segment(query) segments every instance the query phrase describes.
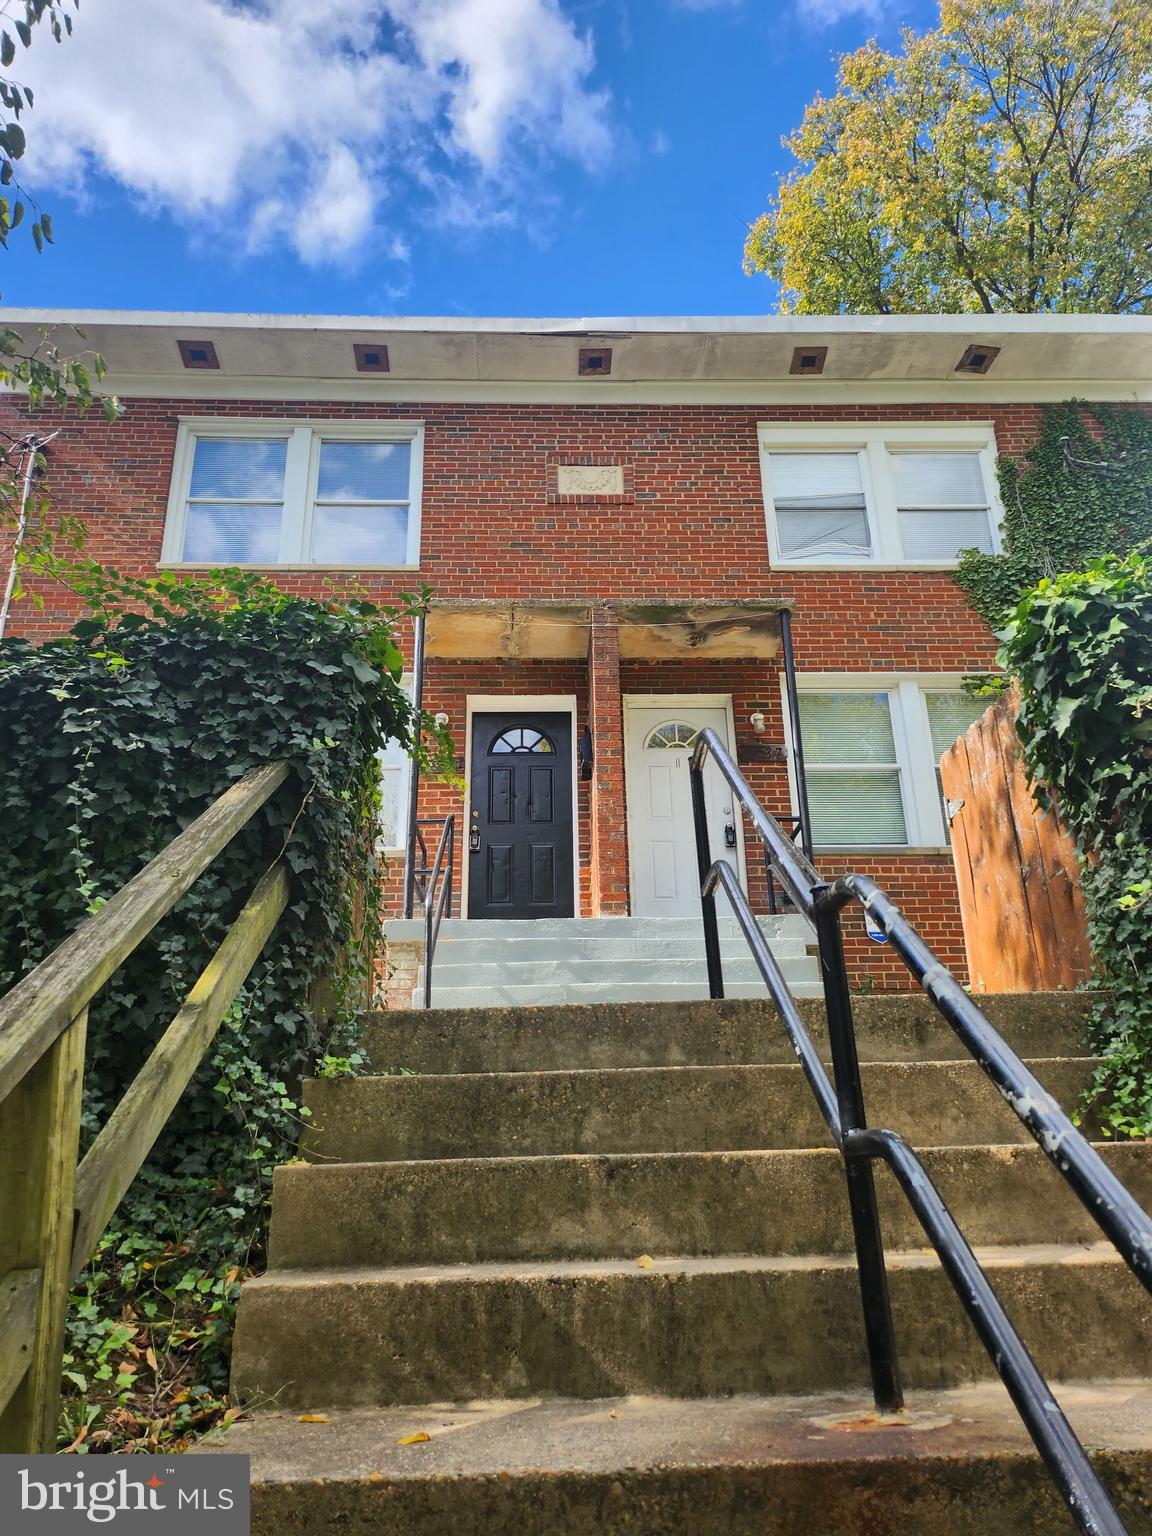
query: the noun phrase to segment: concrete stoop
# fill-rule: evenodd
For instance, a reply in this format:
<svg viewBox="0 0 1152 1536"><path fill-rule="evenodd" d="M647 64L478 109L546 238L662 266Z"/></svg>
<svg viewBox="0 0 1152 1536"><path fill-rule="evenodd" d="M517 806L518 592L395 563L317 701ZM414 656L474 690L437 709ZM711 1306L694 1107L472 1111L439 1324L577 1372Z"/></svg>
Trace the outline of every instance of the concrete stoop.
<svg viewBox="0 0 1152 1536"><path fill-rule="evenodd" d="M907 1414L895 1422L875 1419L858 1393L784 1398L539 1400L332 1412L326 1423L300 1426L295 1415L267 1412L231 1430L229 1446L253 1456L253 1532L270 1536L580 1536L956 1536L1063 1536L1075 1529L998 1382L942 1392L909 1394ZM1132 1536L1152 1531L1147 1506L1152 1440L1152 1395L1142 1382L1062 1383L1058 1395L1109 1486Z"/></svg>
<svg viewBox="0 0 1152 1536"><path fill-rule="evenodd" d="M255 1411L205 1449L253 1455L253 1531L307 1536L586 1535L869 1536L896 1530L927 1536L1013 1536L1074 1530L938 1264L885 1169L877 1173L908 1414L878 1421L871 1407L843 1175L771 1006L759 1000L383 1013L369 1020L366 1037L376 1076L306 1085L312 1118L299 1162L276 1172L269 1272L243 1288L233 1354L233 1386ZM920 996L859 998L856 1002L871 1119L892 1125L916 1144L1027 1343L1112 1487L1131 1532L1152 1534L1152 1299L1127 1271L1013 1115ZM1072 1104L1092 1073L1079 997L989 998L987 1011L1049 1089ZM1126 1143L1103 1154L1144 1205L1152 1202L1152 1148ZM820 1038L819 1006L803 1004Z"/></svg>
<svg viewBox="0 0 1152 1536"><path fill-rule="evenodd" d="M708 997L701 920L611 917L517 921L453 919L443 921L435 951L432 999L434 1008L524 1006L612 1002L681 1001ZM802 916L763 917L760 924L795 996L815 997L820 987L813 932ZM726 994L734 998L762 997L765 988L734 918L719 919ZM422 920L392 920L383 925L390 944L423 943ZM423 967L418 968L412 1005L422 1004Z"/></svg>

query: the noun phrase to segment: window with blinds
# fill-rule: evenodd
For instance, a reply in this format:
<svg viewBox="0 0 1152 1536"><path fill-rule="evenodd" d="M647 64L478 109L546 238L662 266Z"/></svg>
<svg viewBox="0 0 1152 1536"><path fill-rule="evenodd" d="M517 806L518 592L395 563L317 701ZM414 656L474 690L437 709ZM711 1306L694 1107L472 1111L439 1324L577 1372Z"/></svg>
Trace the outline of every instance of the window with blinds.
<svg viewBox="0 0 1152 1536"><path fill-rule="evenodd" d="M760 426L765 503L773 564L820 565L879 563L898 565L951 566L968 547L992 553L996 548L997 514L994 491L994 445L987 429L944 426L847 427L831 424L822 427Z"/></svg>
<svg viewBox="0 0 1152 1536"><path fill-rule="evenodd" d="M771 489L780 551L784 559L804 561L868 560L871 556L871 543L859 453L771 453L770 458Z"/></svg>
<svg viewBox="0 0 1152 1536"><path fill-rule="evenodd" d="M411 443L355 441L325 439L319 442L316 493L312 509L311 560L326 564L402 564L406 557L410 494Z"/></svg>
<svg viewBox="0 0 1152 1536"><path fill-rule="evenodd" d="M993 549L987 492L979 454L970 452L898 452L891 453L901 551L906 560L920 562L955 561L962 549L975 548L990 554Z"/></svg>
<svg viewBox="0 0 1152 1536"><path fill-rule="evenodd" d="M821 847L908 847L941 848L947 843L947 820L938 767L939 758L982 712L981 702L929 674L893 677L861 675L860 684L822 688L800 677L799 706L814 841Z"/></svg>
<svg viewBox="0 0 1152 1536"><path fill-rule="evenodd" d="M287 438L215 438L204 436L196 439L189 483L182 556L186 561L222 564L272 564L278 562L284 502Z"/></svg>
<svg viewBox="0 0 1152 1536"><path fill-rule="evenodd" d="M808 785L808 794L814 841L826 845L896 845L908 843L901 780L889 692L802 693L799 702Z"/></svg>
<svg viewBox="0 0 1152 1536"><path fill-rule="evenodd" d="M318 565L342 568L418 566L422 431L420 423L365 425L219 422L180 425L163 549L164 562L230 566Z"/></svg>

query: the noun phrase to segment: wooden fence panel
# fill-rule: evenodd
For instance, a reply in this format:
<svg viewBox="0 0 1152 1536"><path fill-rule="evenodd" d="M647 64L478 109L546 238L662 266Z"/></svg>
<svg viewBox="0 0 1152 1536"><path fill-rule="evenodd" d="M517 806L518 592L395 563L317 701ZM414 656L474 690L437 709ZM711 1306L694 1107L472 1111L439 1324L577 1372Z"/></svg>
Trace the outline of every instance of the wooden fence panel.
<svg viewBox="0 0 1152 1536"><path fill-rule="evenodd" d="M975 991L1024 991L1073 989L1090 978L1092 966L1075 845L1056 815L1037 808L1015 735L1016 698L1011 692L993 706L940 758L944 798L957 807L950 825L971 984Z"/></svg>

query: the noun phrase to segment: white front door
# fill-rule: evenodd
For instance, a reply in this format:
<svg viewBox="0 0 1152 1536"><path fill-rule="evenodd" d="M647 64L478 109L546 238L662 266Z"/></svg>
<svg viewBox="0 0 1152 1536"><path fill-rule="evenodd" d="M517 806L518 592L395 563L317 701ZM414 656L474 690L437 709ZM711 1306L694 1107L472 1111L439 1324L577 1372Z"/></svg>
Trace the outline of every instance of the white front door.
<svg viewBox="0 0 1152 1536"><path fill-rule="evenodd" d="M709 726L729 745L729 713L723 703L698 704L672 695L655 702L626 702L626 780L630 850L631 912L638 916L697 916L700 911L699 883L688 765L697 732ZM705 768L707 816L713 858L723 855L740 875L740 823L736 802L713 763ZM726 901L718 903L721 910L730 910ZM737 846L727 844L735 836Z"/></svg>

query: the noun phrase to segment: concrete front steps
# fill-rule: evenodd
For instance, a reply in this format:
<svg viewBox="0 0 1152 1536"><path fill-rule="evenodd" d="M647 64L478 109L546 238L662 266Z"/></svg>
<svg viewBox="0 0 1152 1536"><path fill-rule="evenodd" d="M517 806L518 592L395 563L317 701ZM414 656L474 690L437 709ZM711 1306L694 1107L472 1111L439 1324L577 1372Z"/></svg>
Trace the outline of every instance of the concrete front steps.
<svg viewBox="0 0 1152 1536"><path fill-rule="evenodd" d="M450 919L442 923L434 958L432 999L434 1008L520 1006L612 1002L677 1001L708 997L701 919L611 917L519 921ZM761 926L795 996L815 996L820 988L811 927L799 915L761 918ZM732 998L761 997L765 988L734 918L720 918L726 994ZM389 942L422 942L425 929L421 920L391 920L383 926ZM411 1000L418 1007L423 999L423 968Z"/></svg>
<svg viewBox="0 0 1152 1536"><path fill-rule="evenodd" d="M816 1536L978 1536L1073 1531L969 1323L886 1170L877 1173L908 1412L896 1425L872 1414L842 1172L770 1006L760 1001L379 1014L365 1034L377 1077L309 1083L305 1161L276 1171L269 1271L243 1288L233 1355L233 1387L257 1409L215 1446L253 1455L253 1531L421 1536L425 1533L759 1533ZM909 996L856 1000L866 1089L874 1122L892 1124L918 1146L1026 1341L1097 1458L1133 1533L1152 1533L1152 1300L1104 1243L1085 1212L923 999ZM1089 1078L1080 998L991 998L988 1012L1048 1088L1072 1103ZM1103 1154L1144 1205L1152 1200L1152 1148L1126 1143Z"/></svg>
<svg viewBox="0 0 1152 1536"><path fill-rule="evenodd" d="M330 1412L325 1422L300 1426L294 1413L268 1412L235 1427L217 1449L246 1450L253 1458L253 1532L292 1536L447 1536L894 1536L1063 1536L1074 1529L1001 1386L982 1382L957 1389L909 1394L906 1414L896 1421L876 1419L858 1392L789 1398L526 1400ZM1105 1477L1132 1536L1147 1532L1148 1445L1152 1439L1152 1395L1142 1383L1120 1381L1063 1385L1060 1400Z"/></svg>

